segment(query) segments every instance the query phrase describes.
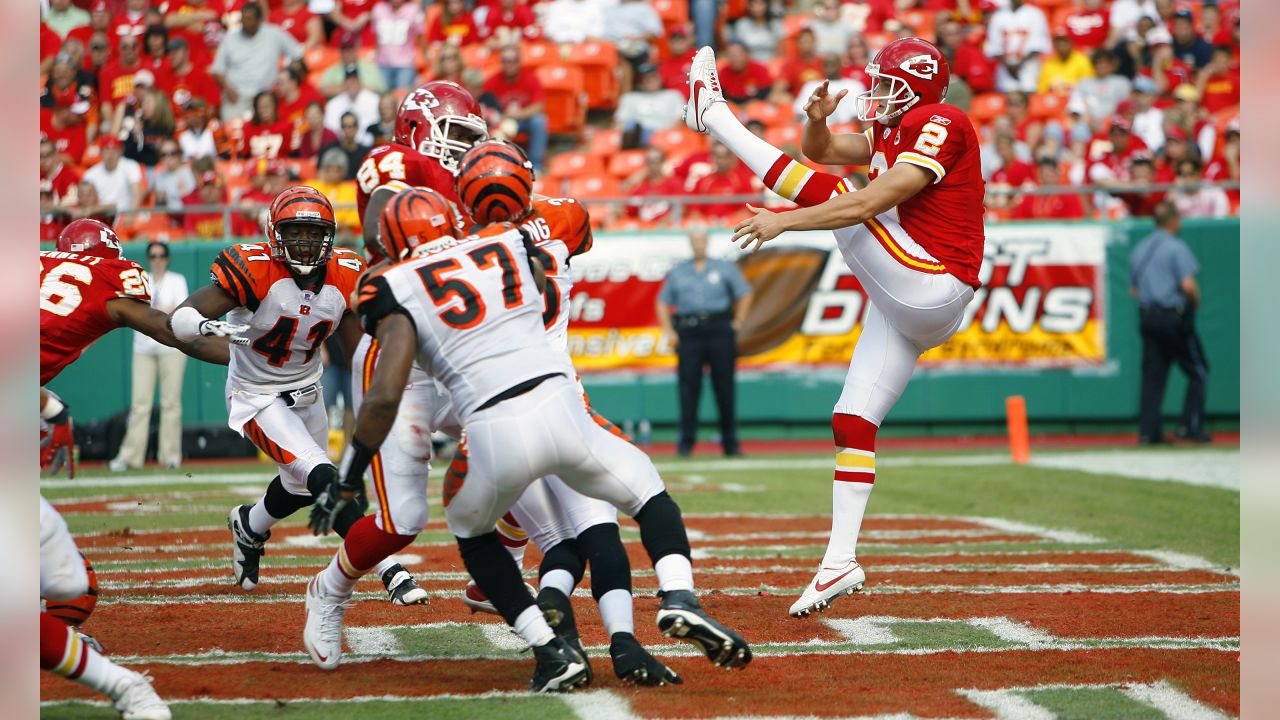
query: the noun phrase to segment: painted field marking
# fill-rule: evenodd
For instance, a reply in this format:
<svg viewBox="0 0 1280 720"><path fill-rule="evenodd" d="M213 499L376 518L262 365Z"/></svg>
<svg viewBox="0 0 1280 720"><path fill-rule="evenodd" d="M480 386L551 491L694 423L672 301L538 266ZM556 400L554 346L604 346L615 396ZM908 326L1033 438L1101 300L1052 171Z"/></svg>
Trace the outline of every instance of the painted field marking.
<svg viewBox="0 0 1280 720"><path fill-rule="evenodd" d="M1041 526L1008 520L1003 518L961 516L956 519L961 519L984 525L1000 532L1010 534L1022 534L1035 535L1051 541L1078 544L1101 544L1103 540L1095 536L1071 530L1049 528Z"/></svg>
<svg viewBox="0 0 1280 720"><path fill-rule="evenodd" d="M505 624L481 624L479 626L485 639L494 647L501 650L520 652L526 649L528 645L523 638L516 634Z"/></svg>
<svg viewBox="0 0 1280 720"><path fill-rule="evenodd" d="M345 638L353 653L364 655L398 655L402 651L398 638L391 628L385 627L344 627Z"/></svg>
<svg viewBox="0 0 1280 720"><path fill-rule="evenodd" d="M564 695L562 699L573 713L582 720L638 720L639 717L632 712L628 701L614 693L606 690L593 690L595 691L574 692Z"/></svg>
<svg viewBox="0 0 1280 720"><path fill-rule="evenodd" d="M1203 450L1171 452L1167 451L1119 450L1061 454L1037 454L1031 461L1032 467L1081 471L1097 474L1115 475L1142 480L1170 482L1240 491L1240 454L1238 450L1205 449Z"/></svg>
<svg viewBox="0 0 1280 720"><path fill-rule="evenodd" d="M994 690L960 689L955 692L995 714L995 720L1056 720L1056 715L1048 709L1039 705L1028 695L1040 691L1067 690L1113 690L1161 714L1170 720L1227 720L1229 716L1196 700L1166 681L1147 684L1131 684L1068 685L1054 684L1008 688Z"/></svg>

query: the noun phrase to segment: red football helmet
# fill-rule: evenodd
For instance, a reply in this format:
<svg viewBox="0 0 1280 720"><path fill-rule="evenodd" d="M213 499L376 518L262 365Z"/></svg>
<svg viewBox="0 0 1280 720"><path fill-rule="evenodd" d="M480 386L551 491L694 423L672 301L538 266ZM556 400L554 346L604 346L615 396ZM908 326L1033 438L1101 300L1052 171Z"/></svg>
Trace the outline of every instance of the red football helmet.
<svg viewBox="0 0 1280 720"><path fill-rule="evenodd" d="M884 46L865 68L872 84L870 88L856 96L858 118L865 122L891 120L918 104L925 105L940 103L945 99L949 83L949 67L946 59L932 43L916 37L897 39Z"/></svg>
<svg viewBox="0 0 1280 720"><path fill-rule="evenodd" d="M400 105L397 114L393 139L396 144L413 148L430 157L436 158L445 169L456 174L460 156L474 143L487 138L488 130L479 105L470 92L453 82L437 81L427 83L408 94Z"/></svg>
<svg viewBox="0 0 1280 720"><path fill-rule="evenodd" d="M476 144L463 155L456 181L457 192L461 203L473 220L483 226L499 222L520 222L532 211L532 187L534 180L533 167L520 147L504 141L488 140Z"/></svg>
<svg viewBox="0 0 1280 720"><path fill-rule="evenodd" d="M278 194L270 207L266 233L273 260L287 263L294 272L301 275L309 275L325 265L331 256L336 229L335 215L330 202L324 194L309 186L293 186Z"/></svg>
<svg viewBox="0 0 1280 720"><path fill-rule="evenodd" d="M122 258L123 254L119 238L111 227L96 219L82 218L69 223L61 232L56 242L56 249L60 251L107 258Z"/></svg>
<svg viewBox="0 0 1280 720"><path fill-rule="evenodd" d="M426 187L413 187L396 194L385 206L380 217L382 243L393 263L406 259L415 248L445 237L460 237L465 235L459 212L452 202L436 191Z"/></svg>

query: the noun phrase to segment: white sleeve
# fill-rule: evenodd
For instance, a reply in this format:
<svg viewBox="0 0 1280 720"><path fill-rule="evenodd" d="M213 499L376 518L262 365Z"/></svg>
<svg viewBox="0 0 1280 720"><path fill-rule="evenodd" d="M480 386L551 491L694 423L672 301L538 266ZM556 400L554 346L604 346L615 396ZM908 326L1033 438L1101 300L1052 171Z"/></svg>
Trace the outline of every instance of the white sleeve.
<svg viewBox="0 0 1280 720"><path fill-rule="evenodd" d="M1047 55L1051 50L1052 42L1047 19L1043 10L1036 8L1034 21L1030 29L1030 36L1026 49L1026 53L1038 52Z"/></svg>
<svg viewBox="0 0 1280 720"><path fill-rule="evenodd" d="M988 29L986 40L984 46L984 54L989 57L998 57L1004 54L1005 51L1003 46L1004 36L1004 12L1000 11L992 19Z"/></svg>

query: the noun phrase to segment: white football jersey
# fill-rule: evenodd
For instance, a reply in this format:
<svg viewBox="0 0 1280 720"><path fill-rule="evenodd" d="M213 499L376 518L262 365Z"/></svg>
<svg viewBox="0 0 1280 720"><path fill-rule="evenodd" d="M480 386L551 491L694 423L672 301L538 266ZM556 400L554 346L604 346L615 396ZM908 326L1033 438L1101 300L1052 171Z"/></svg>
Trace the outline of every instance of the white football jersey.
<svg viewBox="0 0 1280 720"><path fill-rule="evenodd" d="M522 382L553 373L574 377L567 355L549 346L543 324L543 300L530 269L524 237L512 225L502 225L459 240L447 238L419 247L411 259L393 266L366 280L360 288L358 311L366 329L376 332L378 321L394 312L403 312L415 323L418 342L418 364L445 386L463 423L483 403Z"/></svg>
<svg viewBox="0 0 1280 720"><path fill-rule="evenodd" d="M231 345L227 392L238 390L269 393L298 389L318 381L322 373L321 348L349 309L350 297L364 268L364 259L350 250L335 248L325 269L322 284L311 290L302 290L284 263L272 261L266 244L240 244L225 249L213 263L211 274L213 282L233 296L241 305L226 315L229 322L249 325L250 329L242 335L250 341L248 346Z"/></svg>

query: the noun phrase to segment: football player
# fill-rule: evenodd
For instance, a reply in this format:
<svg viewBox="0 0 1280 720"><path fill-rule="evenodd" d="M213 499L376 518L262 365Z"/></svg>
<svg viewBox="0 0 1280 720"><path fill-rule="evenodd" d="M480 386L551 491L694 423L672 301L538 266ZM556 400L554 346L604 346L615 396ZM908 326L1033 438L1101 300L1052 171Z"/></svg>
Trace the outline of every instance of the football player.
<svg viewBox="0 0 1280 720"><path fill-rule="evenodd" d="M332 247L336 228L332 206L323 194L308 186L294 186L280 193L269 208L266 243L238 244L225 249L212 263L210 284L195 291L169 318L174 334L181 339L195 336L212 318L227 314L231 321L248 327L232 351L226 389L229 427L242 434L278 465L279 471L258 503L233 507L227 519L233 542L233 571L237 586L249 592L258 585L260 560L272 526L299 510L314 505L311 524L326 531L330 526L343 536L363 512L356 504L338 508L326 495L339 473L327 456L328 420L318 382L322 371L320 347L334 332L347 349L355 346L360 330L348 302L365 264L354 251ZM427 595L401 565L386 557L376 568L394 605L425 603Z"/></svg>
<svg viewBox="0 0 1280 720"><path fill-rule="evenodd" d="M979 164L979 140L966 113L944 102L950 76L946 59L929 41L907 37L885 45L866 68L872 87L857 97L859 119L872 124L865 132L833 135L825 123L847 91L831 96L824 82L808 100L803 145L805 154L817 162L832 165L869 165L870 183L860 191L843 178L807 169L744 128L722 98L713 51L705 47L695 55L689 74L691 98L686 110L686 124L695 131L707 132L726 145L776 193L803 206L799 209L775 213L751 206L753 216L737 224L733 239L754 250L786 230L833 230L840 253L867 294L870 304L831 423L836 447L831 538L817 574L789 611L797 617L825 609L834 598L859 590L866 576L856 559L856 542L875 476L875 440L878 427L906 387L920 354L947 341L962 324L964 311L978 286L984 243L983 206L984 187Z"/></svg>
<svg viewBox="0 0 1280 720"><path fill-rule="evenodd" d="M512 226L499 226L480 236L461 240L443 236L415 249L414 256L362 282L358 309L365 327L379 338L380 358L353 433L353 457L345 476L344 498L357 496L364 472L390 428L414 359L447 387L469 447L469 469L461 484L451 475L443 488L447 520L467 569L510 626L531 645L538 665L529 686L536 691L565 691L585 683L588 669L582 656L552 629L521 580L520 572L496 535L496 522L535 478L555 474L576 490L607 500L636 518L661 586L658 625L663 632L700 645L715 665L744 668L752 656L743 638L708 617L695 597L689 547L680 512L640 450L597 426L584 409L567 355L550 347L545 336L541 290L545 282L530 239ZM343 590L312 583L307 592L321 614L347 602ZM440 227L455 225L448 202L433 202ZM340 652L341 627L323 635L326 652ZM430 190L414 190L428 197L437 196Z"/></svg>
<svg viewBox="0 0 1280 720"><path fill-rule="evenodd" d="M116 327L129 327L208 362L228 364L228 348L225 336L234 336L247 328L232 323L209 321L183 343L167 327L168 315L151 307L149 281L142 267L124 258L118 238L110 227L94 219L80 219L68 225L59 236L54 251L41 251L40 300L41 385L52 381L62 369L78 358L86 346ZM101 650L61 619L42 610L40 617L40 666L110 696L123 717L133 720L167 720L172 716L167 706L156 694L148 677L113 663L102 655ZM50 601L69 601L84 596L90 587L85 563L57 510L41 497L41 596ZM54 394L41 387L41 419L50 426L42 450L42 464L53 466L55 473L64 463L74 477L72 423L66 405Z"/></svg>
<svg viewBox="0 0 1280 720"><path fill-rule="evenodd" d="M582 495L553 475L533 482L510 510L509 519L544 555L539 568L538 605L558 620L555 630L582 652L569 599L590 561L592 586L610 642L610 653L616 676L630 682L648 685L683 682L680 677L648 653L634 637L630 564L619 535L616 509L607 502ZM572 283L571 259L591 249L593 238L587 210L573 198L532 198L533 168L519 146L498 141L476 143L463 157L457 185L463 209L478 223L485 226L506 222L517 223L533 242L532 248L547 277L544 295L543 324L551 347L567 355L567 334ZM461 443L449 468L449 482L463 483L468 465L466 444ZM496 612L477 587L474 580L469 583L464 597L470 607ZM580 382L578 387L590 416L601 427L625 439L621 431L590 408ZM500 537L509 550L513 547L512 524L505 518L497 524ZM511 553L520 566L521 556Z"/></svg>

